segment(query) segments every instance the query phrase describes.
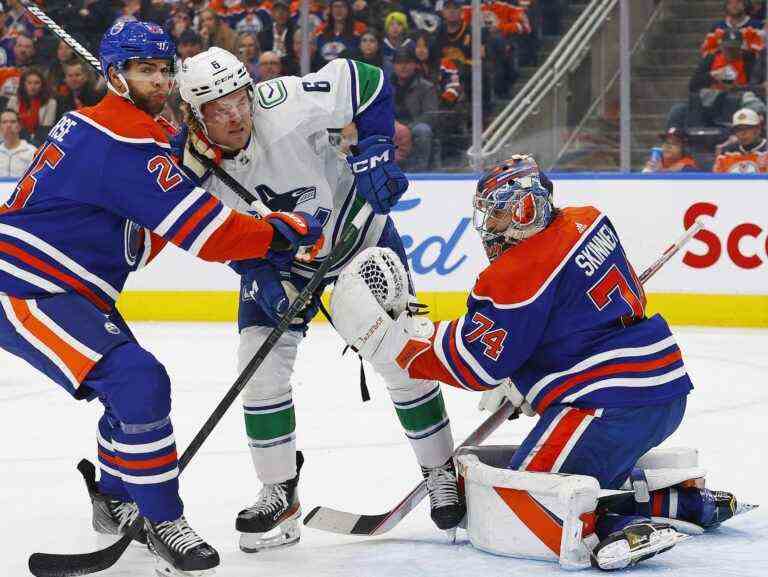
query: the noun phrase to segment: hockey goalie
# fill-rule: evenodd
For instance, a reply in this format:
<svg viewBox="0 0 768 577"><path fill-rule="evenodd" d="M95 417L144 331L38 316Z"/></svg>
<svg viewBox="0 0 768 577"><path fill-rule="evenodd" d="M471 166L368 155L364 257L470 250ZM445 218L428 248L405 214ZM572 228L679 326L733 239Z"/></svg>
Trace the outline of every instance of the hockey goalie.
<svg viewBox="0 0 768 577"><path fill-rule="evenodd" d="M467 302L467 314L455 320L436 323L410 312L405 273L398 259L386 249L373 248L361 253L340 275L330 301L338 332L383 376L399 372L418 379L434 379L466 390L484 392L482 405L492 409L508 400L521 412L539 420L519 447L463 448L457 456L459 472L464 482L467 509L466 526L473 545L496 554L557 561L565 568L597 567L606 570L622 569L674 547L687 534L697 534L755 506L738 502L731 493L706 489L695 449L657 449L681 424L692 385L675 338L661 315L645 316L645 295L610 219L593 207L555 208L552 200L553 186L532 157L519 154L497 166L480 179L473 199L474 221L491 264L479 275Z"/></svg>

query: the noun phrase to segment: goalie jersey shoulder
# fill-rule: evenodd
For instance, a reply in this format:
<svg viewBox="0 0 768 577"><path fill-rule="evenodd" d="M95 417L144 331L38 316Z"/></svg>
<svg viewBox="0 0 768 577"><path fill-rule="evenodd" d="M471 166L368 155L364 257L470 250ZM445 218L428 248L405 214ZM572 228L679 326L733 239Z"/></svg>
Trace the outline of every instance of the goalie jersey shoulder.
<svg viewBox="0 0 768 577"><path fill-rule="evenodd" d="M545 230L522 243L507 250L500 256L479 276L471 295L474 299L491 301L495 306L508 307L519 307L533 302L556 278L565 265L569 262L576 249L591 233L598 222L604 219L603 215L594 207L562 208L553 221Z"/></svg>

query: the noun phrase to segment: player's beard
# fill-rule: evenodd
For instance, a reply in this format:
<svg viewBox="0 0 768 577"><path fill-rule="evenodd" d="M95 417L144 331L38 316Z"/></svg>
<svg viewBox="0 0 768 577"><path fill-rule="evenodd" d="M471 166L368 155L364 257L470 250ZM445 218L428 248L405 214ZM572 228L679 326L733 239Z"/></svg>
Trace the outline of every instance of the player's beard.
<svg viewBox="0 0 768 577"><path fill-rule="evenodd" d="M140 95L132 95L132 98L136 107L154 117L160 114L164 108L168 95L164 94L161 99L157 93L146 95L148 96Z"/></svg>

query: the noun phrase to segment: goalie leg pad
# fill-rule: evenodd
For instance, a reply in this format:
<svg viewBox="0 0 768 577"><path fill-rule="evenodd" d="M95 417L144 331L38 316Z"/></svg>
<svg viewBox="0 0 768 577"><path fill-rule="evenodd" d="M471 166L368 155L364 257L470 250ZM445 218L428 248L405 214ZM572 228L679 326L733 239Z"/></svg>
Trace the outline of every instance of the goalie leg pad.
<svg viewBox="0 0 768 577"><path fill-rule="evenodd" d="M248 383L242 394L246 430L250 451L258 478L264 484L278 483L294 477L296 472L295 416L290 383L299 343L302 337L301 332L287 331L282 335L273 349ZM271 331L271 327L254 326L241 330L238 354L238 370L242 371Z"/></svg>
<svg viewBox="0 0 768 577"><path fill-rule="evenodd" d="M501 555L558 562L565 569L577 569L590 567L590 547L583 542L594 532L594 515L600 488L595 478L581 475L558 475L546 473L532 473L492 467L481 462L477 455L463 451L458 457L459 473L463 479L467 502L467 530L472 545L482 550Z"/></svg>

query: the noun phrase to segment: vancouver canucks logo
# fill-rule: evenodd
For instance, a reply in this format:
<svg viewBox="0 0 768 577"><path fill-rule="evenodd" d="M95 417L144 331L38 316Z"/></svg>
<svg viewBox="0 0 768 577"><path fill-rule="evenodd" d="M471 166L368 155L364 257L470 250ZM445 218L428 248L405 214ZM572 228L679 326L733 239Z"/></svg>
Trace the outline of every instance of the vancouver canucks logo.
<svg viewBox="0 0 768 577"><path fill-rule="evenodd" d="M299 205L312 200L316 198L318 189L314 186L309 186L297 188L284 193L278 193L273 190L267 185L261 184L256 187L256 192L264 204L274 211L292 212Z"/></svg>

